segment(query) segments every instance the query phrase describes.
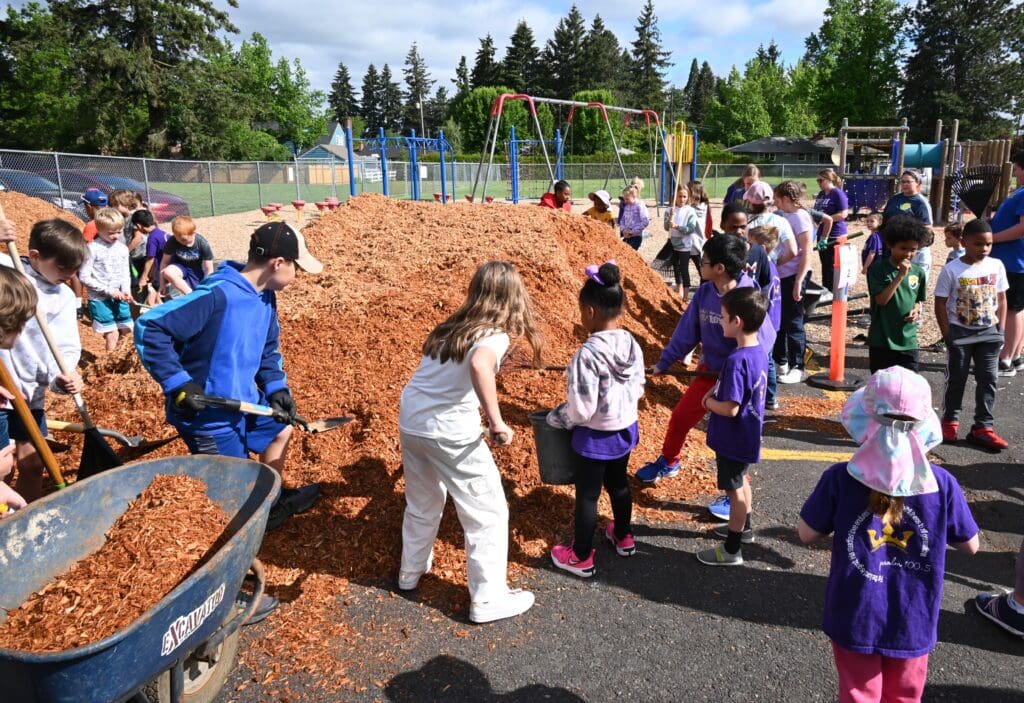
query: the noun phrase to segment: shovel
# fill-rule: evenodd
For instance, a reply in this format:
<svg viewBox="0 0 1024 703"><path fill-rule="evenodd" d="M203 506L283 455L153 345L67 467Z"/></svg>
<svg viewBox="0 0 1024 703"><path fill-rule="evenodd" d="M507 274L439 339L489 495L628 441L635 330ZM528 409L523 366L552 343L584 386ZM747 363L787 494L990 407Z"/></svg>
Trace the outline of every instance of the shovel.
<svg viewBox="0 0 1024 703"><path fill-rule="evenodd" d="M104 428L97 427L96 430L102 436L114 439L124 446L132 448L138 448L143 441L140 435L127 436L119 432ZM80 423L73 423L57 420L52 420L48 418L47 423L48 428L58 431L66 431L81 434L85 434L86 428L84 424Z"/></svg>
<svg viewBox="0 0 1024 703"><path fill-rule="evenodd" d="M308 421L297 414L293 422L270 407L228 398L198 394L188 396L182 391L174 400L175 404L179 405L188 397L201 406L211 406L243 413L271 417L284 424L293 424L308 432L315 434L330 431L350 422L355 418L349 417L331 417L313 421Z"/></svg>

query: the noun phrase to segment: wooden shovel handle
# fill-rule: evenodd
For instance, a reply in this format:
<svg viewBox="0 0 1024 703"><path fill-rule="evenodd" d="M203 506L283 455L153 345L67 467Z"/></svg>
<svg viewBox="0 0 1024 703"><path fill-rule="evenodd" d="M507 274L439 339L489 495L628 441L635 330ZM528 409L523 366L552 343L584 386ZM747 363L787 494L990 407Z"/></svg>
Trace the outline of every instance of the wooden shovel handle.
<svg viewBox="0 0 1024 703"><path fill-rule="evenodd" d="M62 476L59 466L39 428L34 419L26 401L22 396L4 363L0 362L0 384L13 394L14 398L12 402L19 418L29 434L30 440L51 476L58 489L63 488L67 485Z"/></svg>

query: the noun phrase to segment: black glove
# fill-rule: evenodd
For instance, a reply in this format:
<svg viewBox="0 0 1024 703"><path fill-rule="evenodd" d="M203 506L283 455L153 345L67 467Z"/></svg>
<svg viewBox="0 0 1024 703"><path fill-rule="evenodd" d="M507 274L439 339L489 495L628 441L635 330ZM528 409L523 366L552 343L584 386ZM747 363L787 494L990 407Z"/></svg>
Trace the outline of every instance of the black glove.
<svg viewBox="0 0 1024 703"><path fill-rule="evenodd" d="M197 413L205 407L196 397L204 395L204 388L196 383L190 381L170 391L167 395L171 401L171 407L176 413L185 419L190 420L194 418Z"/></svg>
<svg viewBox="0 0 1024 703"><path fill-rule="evenodd" d="M267 396L269 405L274 411L274 417L280 422L284 424L292 424L296 418L296 406L293 397L288 389L281 389Z"/></svg>

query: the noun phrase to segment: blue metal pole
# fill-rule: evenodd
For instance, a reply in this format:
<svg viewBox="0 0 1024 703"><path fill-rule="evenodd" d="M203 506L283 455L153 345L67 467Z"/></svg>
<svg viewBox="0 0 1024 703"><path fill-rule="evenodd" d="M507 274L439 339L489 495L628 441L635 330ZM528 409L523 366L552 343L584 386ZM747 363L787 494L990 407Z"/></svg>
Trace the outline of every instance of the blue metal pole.
<svg viewBox="0 0 1024 703"><path fill-rule="evenodd" d="M350 185L350 193L351 197L356 197L356 187L354 161L354 156L351 119L347 119L345 130L349 177Z"/></svg>
<svg viewBox="0 0 1024 703"><path fill-rule="evenodd" d="M445 161L445 143L443 130L439 130L438 141L438 145L440 157L440 183L442 198L442 203L447 203L446 180L446 175L445 170L446 166Z"/></svg>
<svg viewBox="0 0 1024 703"><path fill-rule="evenodd" d="M556 129L555 134L556 151L557 155L556 164L556 178L559 180L564 180L564 143L561 136L560 129Z"/></svg>
<svg viewBox="0 0 1024 703"><path fill-rule="evenodd" d="M509 143L510 147L509 156L509 162L511 185L511 199L514 204L518 204L519 197L518 176L518 160L517 156L518 146L515 133L514 125L510 127L510 138Z"/></svg>
<svg viewBox="0 0 1024 703"><path fill-rule="evenodd" d="M420 184L417 154L417 142L415 129L410 129L411 139L407 139L406 142L410 150L410 162L412 174L412 199L416 201L420 200Z"/></svg>
<svg viewBox="0 0 1024 703"><path fill-rule="evenodd" d="M386 140L384 128L379 128L379 139L380 161L383 195L389 198L389 188L386 153Z"/></svg>

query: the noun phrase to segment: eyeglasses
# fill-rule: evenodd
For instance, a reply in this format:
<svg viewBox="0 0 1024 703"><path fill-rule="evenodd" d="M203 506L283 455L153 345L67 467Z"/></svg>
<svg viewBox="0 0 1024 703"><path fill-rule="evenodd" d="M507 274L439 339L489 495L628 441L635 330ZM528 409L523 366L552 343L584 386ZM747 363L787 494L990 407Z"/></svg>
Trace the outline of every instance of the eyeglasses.
<svg viewBox="0 0 1024 703"><path fill-rule="evenodd" d="M703 267L708 266L708 267L712 266L711 262L708 260L704 258L703 257L700 261L700 266Z"/></svg>

